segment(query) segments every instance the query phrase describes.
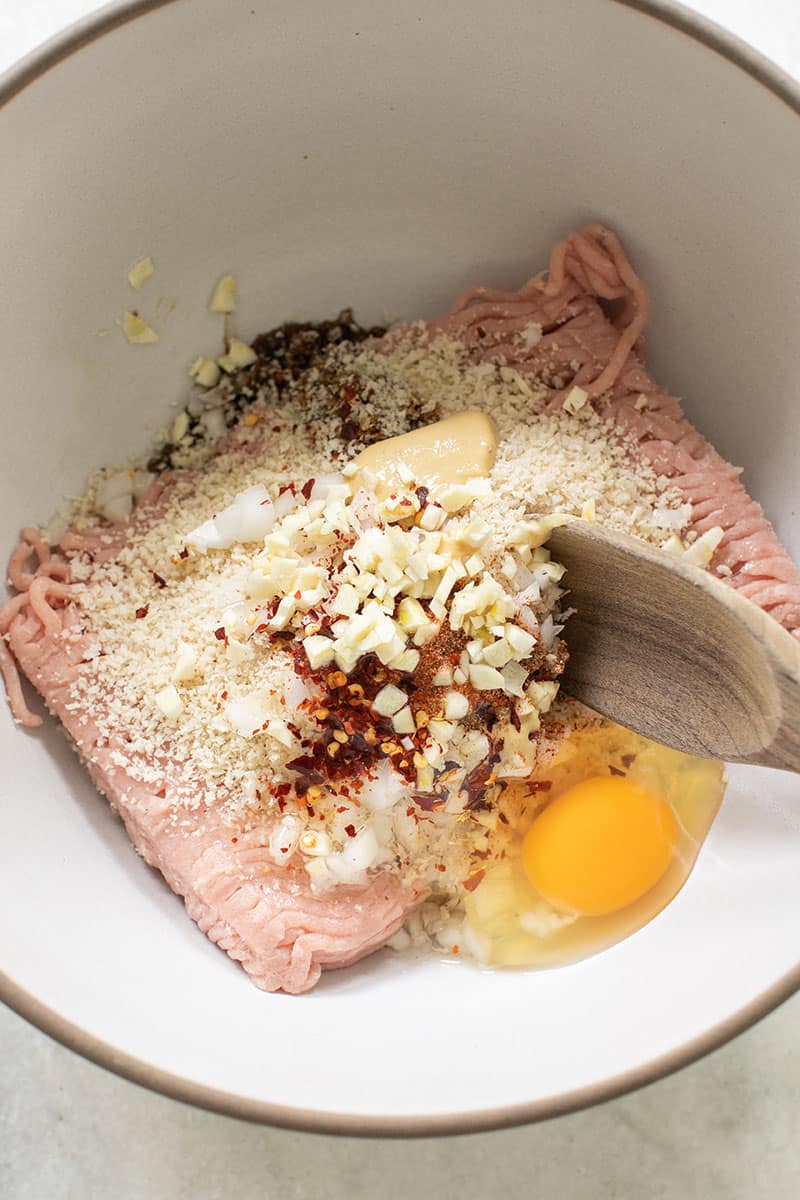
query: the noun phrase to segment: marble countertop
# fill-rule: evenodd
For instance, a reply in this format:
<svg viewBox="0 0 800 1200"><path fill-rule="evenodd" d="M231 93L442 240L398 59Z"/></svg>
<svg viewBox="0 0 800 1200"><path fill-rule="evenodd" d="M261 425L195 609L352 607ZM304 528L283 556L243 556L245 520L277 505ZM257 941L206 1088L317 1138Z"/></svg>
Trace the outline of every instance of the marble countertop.
<svg viewBox="0 0 800 1200"><path fill-rule="evenodd" d="M800 1192L800 999L799 995L746 1034L695 1065L644 1090L583 1113L516 1130L413 1143L343 1139L262 1128L200 1111L146 1091L85 1062L0 1006L0 1196L5 1200L210 1200L257 1196L267 1200L402 1198L413 1192L422 1200L471 1200L500 1194L586 1200L793 1200ZM699 0L692 6L744 38L800 78L800 6L796 0ZM0 71L59 29L97 6L84 0L6 0L0 6Z"/></svg>

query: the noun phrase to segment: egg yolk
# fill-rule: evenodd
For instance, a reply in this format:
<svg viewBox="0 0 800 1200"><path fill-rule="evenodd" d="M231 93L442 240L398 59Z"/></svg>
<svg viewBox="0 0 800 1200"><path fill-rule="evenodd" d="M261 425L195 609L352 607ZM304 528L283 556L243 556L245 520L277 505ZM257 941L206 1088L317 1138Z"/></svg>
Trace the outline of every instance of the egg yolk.
<svg viewBox="0 0 800 1200"><path fill-rule="evenodd" d="M655 885L670 863L678 834L677 821L668 802L621 776L598 776L579 783L555 798L536 818L524 838L521 863L532 886L554 906L583 915L598 916L613 913L635 902Z"/></svg>

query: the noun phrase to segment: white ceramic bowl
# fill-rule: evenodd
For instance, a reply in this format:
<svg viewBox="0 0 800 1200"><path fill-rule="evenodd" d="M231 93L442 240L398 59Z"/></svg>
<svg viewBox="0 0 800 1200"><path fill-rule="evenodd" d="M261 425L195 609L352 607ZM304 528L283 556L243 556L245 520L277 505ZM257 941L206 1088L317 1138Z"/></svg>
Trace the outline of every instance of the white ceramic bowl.
<svg viewBox="0 0 800 1200"><path fill-rule="evenodd" d="M0 557L5 558L21 525L47 516L95 464L124 460L185 390L187 361L217 338L217 324L204 309L210 282L221 270L233 270L241 284L240 321L245 336L289 316L324 316L351 302L364 319L434 313L467 281L519 282L541 264L551 239L595 216L618 228L654 294L650 357L658 378L686 397L689 414L738 463L796 555L800 549L796 464L800 438L798 402L800 94L775 68L676 5L602 0L443 0L431 6L356 0L344 4L187 0L115 5L38 53L5 79L0 126L3 321ZM0 706L0 951L3 997L31 1020L88 1056L154 1088L227 1112L322 1130L442 1132L520 1121L568 1110L648 1081L720 1043L790 994L800 984L800 812L798 779L761 770L733 770L728 798L688 885L664 913L628 941L578 966L541 973L498 973L384 954L325 979L307 996L264 995L187 921L182 905L136 855L55 728L27 737ZM113 323L131 301L125 268L150 253L159 272L145 296L175 296L157 347L131 350Z"/></svg>

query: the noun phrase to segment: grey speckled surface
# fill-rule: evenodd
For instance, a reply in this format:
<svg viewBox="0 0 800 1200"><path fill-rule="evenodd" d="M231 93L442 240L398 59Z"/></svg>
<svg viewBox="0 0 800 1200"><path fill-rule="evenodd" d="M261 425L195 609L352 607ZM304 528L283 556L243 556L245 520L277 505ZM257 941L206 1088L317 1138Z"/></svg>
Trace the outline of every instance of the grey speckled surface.
<svg viewBox="0 0 800 1200"><path fill-rule="evenodd" d="M191 1108L144 1091L97 1068L54 1043L6 1009L0 1009L0 1199L11 1200L223 1200L232 1197L292 1200L428 1197L461 1200L498 1195L585 1200L791 1200L800 1195L800 1000L798 996L735 1042L671 1078L602 1107L537 1126L483 1135L409 1143L339 1139L259 1128ZM796 75L800 75L800 6L793 0L696 0L694 7L740 34ZM86 0L1 0L0 5L0 69L65 24L96 7Z"/></svg>

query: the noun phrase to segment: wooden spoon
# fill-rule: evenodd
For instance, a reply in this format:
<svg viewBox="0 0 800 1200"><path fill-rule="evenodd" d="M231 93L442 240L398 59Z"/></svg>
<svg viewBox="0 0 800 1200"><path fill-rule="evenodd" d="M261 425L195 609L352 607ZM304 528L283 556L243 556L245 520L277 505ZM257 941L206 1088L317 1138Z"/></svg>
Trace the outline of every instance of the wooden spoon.
<svg viewBox="0 0 800 1200"><path fill-rule="evenodd" d="M548 543L554 558L567 566L568 603L577 610L569 617L565 634L570 656L564 677L564 690L602 714L658 742L698 756L769 766L800 772L800 643L772 618L712 574L641 541L577 519L553 531Z"/></svg>

